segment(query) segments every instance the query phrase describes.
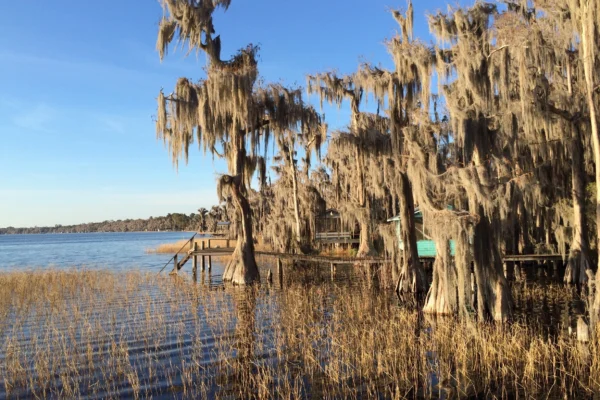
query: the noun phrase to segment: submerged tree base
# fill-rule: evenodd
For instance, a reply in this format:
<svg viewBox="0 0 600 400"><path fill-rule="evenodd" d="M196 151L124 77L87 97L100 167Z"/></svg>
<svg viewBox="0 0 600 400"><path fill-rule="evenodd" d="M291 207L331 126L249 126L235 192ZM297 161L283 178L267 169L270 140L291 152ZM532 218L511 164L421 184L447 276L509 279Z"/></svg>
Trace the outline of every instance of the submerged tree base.
<svg viewBox="0 0 600 400"><path fill-rule="evenodd" d="M224 281L239 285L246 285L260 282L260 274L255 260L254 251L241 242L235 249L225 269L223 276Z"/></svg>
<svg viewBox="0 0 600 400"><path fill-rule="evenodd" d="M590 268L591 263L587 255L587 251L571 250L567 263L567 266L565 271L564 280L565 283L572 284L583 285L587 283L588 279L587 272Z"/></svg>

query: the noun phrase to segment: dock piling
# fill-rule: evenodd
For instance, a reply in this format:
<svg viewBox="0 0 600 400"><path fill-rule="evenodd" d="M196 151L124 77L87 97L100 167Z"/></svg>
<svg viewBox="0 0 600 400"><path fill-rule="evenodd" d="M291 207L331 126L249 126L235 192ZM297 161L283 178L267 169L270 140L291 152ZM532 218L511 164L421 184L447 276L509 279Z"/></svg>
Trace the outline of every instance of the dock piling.
<svg viewBox="0 0 600 400"><path fill-rule="evenodd" d="M208 271L210 272L212 269L212 256L210 255L208 255ZM211 247L211 239L208 239L207 244L208 242L208 249L212 248Z"/></svg>
<svg viewBox="0 0 600 400"><path fill-rule="evenodd" d="M192 247L192 252L193 250L194 254L192 260L192 268L194 276L197 274L197 269L198 257L195 253L196 252L198 251L198 243L194 241Z"/></svg>
<svg viewBox="0 0 600 400"><path fill-rule="evenodd" d="M277 261L277 269L279 284L281 288L283 285L283 266L281 258L278 258Z"/></svg>
<svg viewBox="0 0 600 400"><path fill-rule="evenodd" d="M330 264L331 277L331 281L333 282L335 278L335 265L332 261Z"/></svg>
<svg viewBox="0 0 600 400"><path fill-rule="evenodd" d="M205 257L203 254L201 257L201 271L204 272L205 270ZM205 248L205 243L204 239L201 243L201 250L204 250Z"/></svg>

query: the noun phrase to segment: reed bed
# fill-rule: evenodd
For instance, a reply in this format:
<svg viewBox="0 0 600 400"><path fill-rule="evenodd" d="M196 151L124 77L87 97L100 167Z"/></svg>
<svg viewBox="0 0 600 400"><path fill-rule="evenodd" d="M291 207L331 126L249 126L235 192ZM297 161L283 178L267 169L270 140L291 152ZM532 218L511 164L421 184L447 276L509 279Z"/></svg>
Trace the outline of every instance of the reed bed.
<svg viewBox="0 0 600 400"><path fill-rule="evenodd" d="M551 336L537 327L520 322L502 327L446 318L431 318L399 306L395 298L365 282L308 285L290 275L281 287L265 285L245 289L203 286L181 277L160 276L136 272L72 271L14 272L0 274L0 384L6 398L42 397L71 398L88 396L106 398L124 397L249 398L409 398L466 397L472 396L542 398L572 397L591 394L600 390L599 352L596 338L589 344L578 344L564 329Z"/></svg>
<svg viewBox="0 0 600 400"><path fill-rule="evenodd" d="M146 253L155 253L159 254L166 253L172 254L179 253L185 253L190 250L191 246L190 245L189 240L182 240L172 243L165 243L161 244L154 248L150 248L146 249ZM225 248L228 243L230 247L234 247L236 244L236 240L233 239L231 240L219 238L211 238L210 240L212 248ZM208 239L195 239L194 241L198 244L199 249L203 241L207 247L208 245Z"/></svg>

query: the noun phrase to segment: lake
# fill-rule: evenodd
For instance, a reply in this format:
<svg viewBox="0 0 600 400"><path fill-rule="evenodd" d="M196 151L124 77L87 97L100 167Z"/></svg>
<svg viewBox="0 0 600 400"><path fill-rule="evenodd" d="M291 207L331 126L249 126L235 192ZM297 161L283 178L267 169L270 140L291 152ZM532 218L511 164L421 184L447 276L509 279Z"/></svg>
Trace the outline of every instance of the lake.
<svg viewBox="0 0 600 400"><path fill-rule="evenodd" d="M28 268L36 269L49 267L58 269L73 268L107 269L117 271L136 269L146 271L159 271L166 262L171 258L173 254L161 254L149 253L147 249L153 249L164 243L172 243L190 238L194 232L127 232L125 233L88 233L0 235L0 271Z"/></svg>

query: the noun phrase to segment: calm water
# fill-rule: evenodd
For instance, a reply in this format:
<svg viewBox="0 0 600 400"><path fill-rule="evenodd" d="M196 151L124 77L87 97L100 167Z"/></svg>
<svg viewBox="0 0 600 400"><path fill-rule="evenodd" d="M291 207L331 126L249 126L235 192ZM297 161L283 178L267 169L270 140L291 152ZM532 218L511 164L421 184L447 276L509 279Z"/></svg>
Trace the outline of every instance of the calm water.
<svg viewBox="0 0 600 400"><path fill-rule="evenodd" d="M164 243L170 243L188 239L194 234L190 232L129 232L125 233L46 234L8 235L0 235L0 271L28 268L36 269L49 267L59 269L81 267L94 269L127 270L134 268L146 271L159 271L172 254L154 254L146 251Z"/></svg>

